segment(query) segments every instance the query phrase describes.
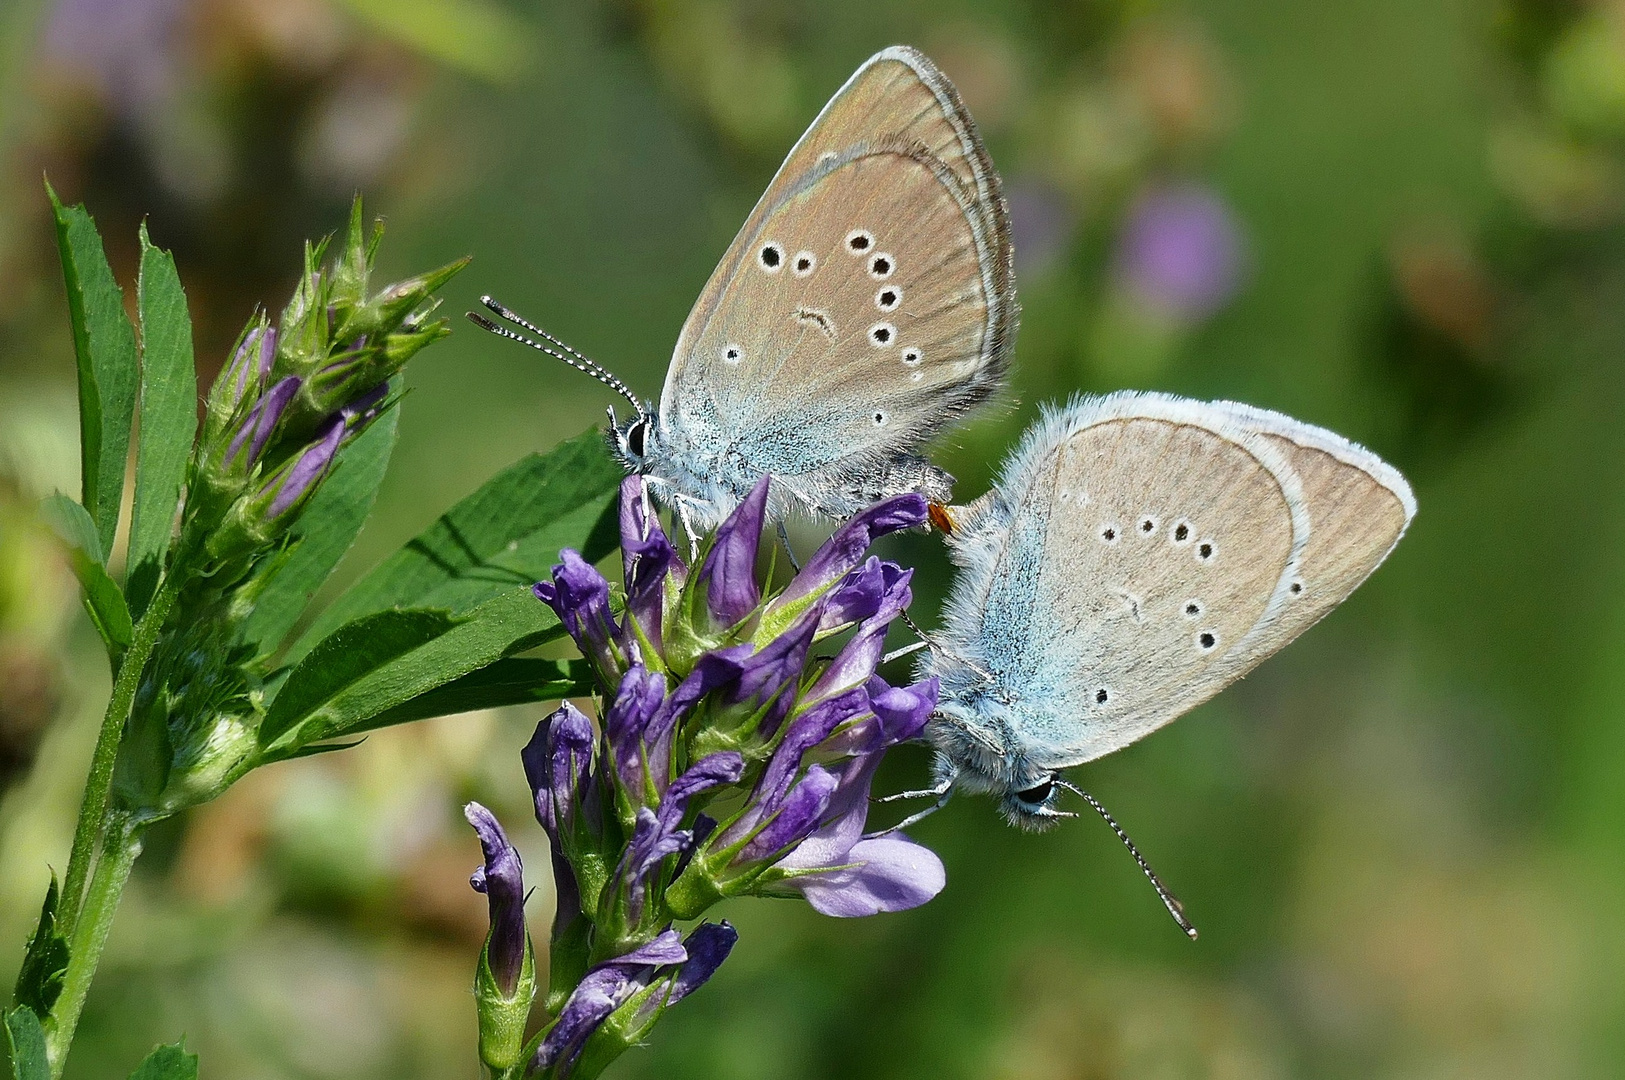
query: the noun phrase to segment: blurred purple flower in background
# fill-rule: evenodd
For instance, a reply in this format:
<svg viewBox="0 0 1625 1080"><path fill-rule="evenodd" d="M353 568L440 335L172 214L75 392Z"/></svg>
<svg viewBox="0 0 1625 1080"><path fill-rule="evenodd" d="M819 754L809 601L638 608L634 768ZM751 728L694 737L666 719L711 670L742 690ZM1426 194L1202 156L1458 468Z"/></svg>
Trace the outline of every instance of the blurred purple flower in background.
<svg viewBox="0 0 1625 1080"><path fill-rule="evenodd" d="M1196 322L1212 314L1235 295L1245 270L1244 236L1224 200L1210 188L1193 183L1154 185L1139 196L1124 220L1114 256L1114 275L1118 284L1135 302L1178 322Z"/></svg>
<svg viewBox="0 0 1625 1080"><path fill-rule="evenodd" d="M143 118L161 106L179 88L185 19L190 0L57 0L46 23L43 42L45 55L97 88L108 107L127 119Z"/></svg>

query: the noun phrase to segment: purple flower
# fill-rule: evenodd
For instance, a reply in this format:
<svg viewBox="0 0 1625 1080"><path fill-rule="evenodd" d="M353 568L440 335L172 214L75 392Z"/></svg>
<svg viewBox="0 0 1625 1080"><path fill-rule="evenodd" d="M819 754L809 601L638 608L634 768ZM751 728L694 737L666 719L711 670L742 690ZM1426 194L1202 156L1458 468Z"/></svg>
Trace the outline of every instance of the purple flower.
<svg viewBox="0 0 1625 1080"><path fill-rule="evenodd" d="M852 759L845 768L817 830L812 832L792 851L776 863L775 870L790 873L779 885L802 894L813 908L823 914L847 918L911 909L930 900L945 887L945 871L937 855L897 831L866 839L863 835L873 774L882 757L878 752Z"/></svg>
<svg viewBox="0 0 1625 1080"><path fill-rule="evenodd" d="M913 571L904 569L895 563L871 556L857 569L848 574L827 596L823 605L819 628L822 633L869 619L886 610L888 622L907 606L911 597L908 587Z"/></svg>
<svg viewBox="0 0 1625 1080"><path fill-rule="evenodd" d="M910 493L889 498L859 513L842 525L814 554L774 603L775 608L784 608L806 601L834 585L859 565L875 539L892 532L922 525L927 519L927 502L921 495Z"/></svg>
<svg viewBox="0 0 1625 1080"><path fill-rule="evenodd" d="M538 582L533 587L533 594L552 608L583 654L593 666L602 684L613 685L617 683L621 666L621 655L616 645L617 628L610 614L608 581L574 549L564 549L561 553L562 562L554 567L551 582Z"/></svg>
<svg viewBox="0 0 1625 1080"><path fill-rule="evenodd" d="M737 940L737 933L729 923L701 924L680 942L677 930L667 929L648 944L590 970L565 1002L553 1027L548 1031L532 1062L532 1072L560 1065L558 1075L566 1075L589 1038L622 1006L632 1009L622 1042L631 1043L654 1021L663 1010L705 984L726 959Z"/></svg>
<svg viewBox="0 0 1625 1080"><path fill-rule="evenodd" d="M1242 234L1224 201L1212 190L1192 183L1154 187L1144 193L1130 210L1117 243L1114 274L1132 296L1155 311L1182 322L1199 320L1213 313L1234 295L1242 276L1244 259Z"/></svg>
<svg viewBox="0 0 1625 1080"><path fill-rule="evenodd" d="M716 786L736 783L743 774L744 760L737 752L721 752L702 759L671 783L660 800L658 813L645 805L637 810L632 838L616 871L618 885L626 899L628 923L635 925L641 921L646 910L645 899L650 876L665 858L689 852L694 840L693 831L679 828L693 797Z"/></svg>
<svg viewBox="0 0 1625 1080"><path fill-rule="evenodd" d="M592 767L595 736L591 721L567 701L549 717L541 722L520 756L533 794L536 817L549 836L557 900L553 936L556 941L580 915L581 894L570 856L601 834L601 794Z"/></svg>
<svg viewBox="0 0 1625 1080"><path fill-rule="evenodd" d="M795 691L804 672L809 654L821 624L817 612L808 612L761 649L742 661L737 681L722 694L722 705L750 716L758 715L757 732L764 738L771 737L795 702Z"/></svg>
<svg viewBox="0 0 1625 1080"><path fill-rule="evenodd" d="M522 763L534 797L536 817L556 845L574 829L579 814L593 831L597 830L599 796L592 766L595 737L591 721L572 704L567 701L538 725L532 738L521 752Z"/></svg>
<svg viewBox="0 0 1625 1080"><path fill-rule="evenodd" d="M538 1049L531 1069L535 1071L573 1060L585 1041L608 1016L649 983L657 967L684 963L689 958L677 931L668 929L646 944L613 960L602 963L589 970L566 1001L556 1021Z"/></svg>
<svg viewBox="0 0 1625 1080"><path fill-rule="evenodd" d="M627 597L626 617L623 621L623 648L629 653L636 638L633 622L658 651L663 648L662 626L665 578L674 570L686 576L686 570L652 510L642 476L629 476L622 483L620 493L620 529L624 578Z"/></svg>
<svg viewBox="0 0 1625 1080"><path fill-rule="evenodd" d="M517 992L526 953L526 931L524 913L525 894L521 860L494 815L478 802L465 805L465 817L476 831L484 856L484 864L474 872L469 883L476 891L486 895L489 903L490 930L486 948L487 965L497 986L505 997L512 998Z"/></svg>
<svg viewBox="0 0 1625 1080"><path fill-rule="evenodd" d="M708 552L696 575L697 583L705 589L707 605L715 629L720 630L739 624L759 606L762 597L755 570L768 494L769 479L764 476L718 528Z"/></svg>
<svg viewBox="0 0 1625 1080"><path fill-rule="evenodd" d="M296 376L288 376L278 382L250 409L228 447L224 458L229 468L247 443L248 452L242 463L243 470L251 469L259 459L286 409L297 395L302 381Z"/></svg>

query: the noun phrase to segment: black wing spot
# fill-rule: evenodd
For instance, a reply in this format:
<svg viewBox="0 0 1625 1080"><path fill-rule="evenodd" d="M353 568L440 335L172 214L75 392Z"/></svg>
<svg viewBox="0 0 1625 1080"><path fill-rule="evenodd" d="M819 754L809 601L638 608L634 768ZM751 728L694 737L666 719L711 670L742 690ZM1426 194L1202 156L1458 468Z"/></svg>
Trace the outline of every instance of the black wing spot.
<svg viewBox="0 0 1625 1080"><path fill-rule="evenodd" d="M770 273L777 272L784 260L784 253L782 247L777 242L769 242L760 249L758 255L758 261L762 268Z"/></svg>
<svg viewBox="0 0 1625 1080"><path fill-rule="evenodd" d="M893 257L885 252L874 256L869 263L869 274L876 279L883 279L889 277L895 269L895 263Z"/></svg>
<svg viewBox="0 0 1625 1080"><path fill-rule="evenodd" d="M1109 699L1109 693L1107 689L1103 687L1097 690L1095 696L1095 700L1097 704L1105 704Z"/></svg>
<svg viewBox="0 0 1625 1080"><path fill-rule="evenodd" d="M1217 635L1211 631L1203 631L1197 635L1197 642L1200 648L1204 651L1211 651L1217 644Z"/></svg>
<svg viewBox="0 0 1625 1080"><path fill-rule="evenodd" d="M1215 554L1215 549L1214 544L1210 541L1202 541L1197 548L1197 556L1200 561L1207 562L1212 560Z"/></svg>
<svg viewBox="0 0 1625 1080"><path fill-rule="evenodd" d="M874 239L871 233L863 229L857 229L848 234L846 238L846 245L849 251L856 254L864 252L872 246Z"/></svg>

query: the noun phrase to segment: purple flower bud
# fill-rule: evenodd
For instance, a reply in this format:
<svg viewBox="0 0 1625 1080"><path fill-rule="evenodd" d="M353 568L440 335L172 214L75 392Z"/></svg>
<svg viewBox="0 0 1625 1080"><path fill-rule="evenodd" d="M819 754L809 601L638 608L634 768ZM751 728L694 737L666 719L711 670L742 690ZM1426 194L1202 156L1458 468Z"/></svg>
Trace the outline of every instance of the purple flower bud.
<svg viewBox="0 0 1625 1080"><path fill-rule="evenodd" d="M604 729L614 761L621 789L637 800L648 799L651 784L657 794L668 778L669 761L662 761L658 767L649 760L646 738L650 723L665 702L666 680L660 673L649 671L640 665L634 665L622 679L615 698L604 713Z"/></svg>
<svg viewBox="0 0 1625 1080"><path fill-rule="evenodd" d="M1132 296L1160 313L1181 321L1195 321L1213 313L1233 296L1240 283L1243 266L1243 243L1241 233L1224 201L1211 189L1193 184L1154 187L1143 194L1130 211L1119 238L1115 259L1115 275Z"/></svg>
<svg viewBox="0 0 1625 1080"><path fill-rule="evenodd" d="M228 447L225 457L225 463L234 462L246 443L249 451L242 464L245 470L251 468L259 459L283 414L300 390L301 380L296 376L288 376L278 382L250 409Z"/></svg>
<svg viewBox="0 0 1625 1080"><path fill-rule="evenodd" d="M587 838L597 837L601 829L600 795L596 777L591 771L595 738L591 721L567 701L539 725L520 756L533 795L537 820L548 833L557 900L553 936L556 941L580 915L581 896L578 882L569 857L576 846L578 829Z"/></svg>
<svg viewBox="0 0 1625 1080"><path fill-rule="evenodd" d="M755 611L760 602L761 594L755 569L768 493L768 478L764 476L714 533L712 545L697 573L697 583L706 590L707 605L714 624L718 629L733 626Z"/></svg>
<svg viewBox="0 0 1625 1080"><path fill-rule="evenodd" d="M537 819L557 848L562 836L574 828L578 813L583 815L589 827L596 831L599 794L591 769L595 739L592 722L570 702L566 702L540 724L520 755L533 794Z"/></svg>
<svg viewBox="0 0 1625 1080"><path fill-rule="evenodd" d="M279 518L300 503L311 493L332 465L347 433L345 417L335 416L326 421L313 442L300 452L291 466L274 478L265 490L275 492L267 510L267 518L273 520Z"/></svg>
<svg viewBox="0 0 1625 1080"><path fill-rule="evenodd" d="M573 1060L586 1040L608 1016L650 982L656 967L684 963L689 957L677 930L666 930L649 943L625 955L598 965L587 972L560 1010L558 1018L538 1049L529 1071L534 1072Z"/></svg>
<svg viewBox="0 0 1625 1080"><path fill-rule="evenodd" d="M884 608L892 611L890 618L907 606L911 595L907 590L913 571L906 571L895 563L871 556L860 567L849 574L830 592L824 603L819 628L821 633L872 618Z"/></svg>
<svg viewBox="0 0 1625 1080"><path fill-rule="evenodd" d="M634 1028L641 1029L653 1021L665 1009L688 996L710 979L730 954L738 938L738 932L725 920L718 923L701 923L682 942L689 958L679 966L664 994L656 994L643 1003L633 1024Z"/></svg>
<svg viewBox="0 0 1625 1080"><path fill-rule="evenodd" d="M694 796L719 785L738 783L744 771L744 757L735 751L722 751L707 756L694 764L670 785L660 803L659 816L666 826L674 828L686 813L688 803Z"/></svg>
<svg viewBox="0 0 1625 1080"><path fill-rule="evenodd" d="M757 726L758 734L765 738L771 737L795 702L795 689L803 673L820 622L817 612L807 612L789 628L743 662L737 683L722 694L722 703L729 708L736 707L753 714L768 706Z"/></svg>
<svg viewBox="0 0 1625 1080"><path fill-rule="evenodd" d="M610 614L609 585L606 579L574 549L564 549L561 553L562 563L553 567L552 582L539 582L532 587L534 595L553 609L581 652L595 668L602 685L618 684L622 658L615 644L616 628Z"/></svg>
<svg viewBox="0 0 1625 1080"><path fill-rule="evenodd" d="M628 620L635 620L642 632L658 650L662 645L663 596L665 579L674 564L681 569L681 561L649 504L644 479L640 476L629 476L622 482L620 497L620 528L624 578L627 597L626 614ZM635 636L630 621L624 627L623 647L630 653Z"/></svg>
<svg viewBox="0 0 1625 1080"><path fill-rule="evenodd" d="M628 921L635 925L642 917L649 875L666 857L690 852L694 839L693 832L677 828L686 814L689 801L696 795L722 784L736 783L744 771L744 758L736 752L720 752L706 757L689 768L668 787L660 801L658 814L646 806L638 808L632 838L616 871L618 886L626 897Z"/></svg>
<svg viewBox="0 0 1625 1080"><path fill-rule="evenodd" d="M754 862L769 858L804 839L819 827L838 785L836 776L819 764L813 764L784 798L773 815L739 852L736 861L740 863Z"/></svg>
<svg viewBox="0 0 1625 1080"><path fill-rule="evenodd" d="M662 704L643 732L644 751L657 792L663 792L670 776L674 736L680 722L703 697L738 680L751 649L747 643L702 654L691 672Z"/></svg>
<svg viewBox="0 0 1625 1080"><path fill-rule="evenodd" d="M916 738L922 731L936 707L939 685L935 677L907 687L893 688L876 676L865 685L872 713L834 735L823 744L823 751L836 756L878 755L893 746Z"/></svg>
<svg viewBox="0 0 1625 1080"><path fill-rule="evenodd" d="M505 997L512 998L517 990L525 958L526 932L524 913L524 889L521 860L494 815L480 804L472 802L465 807L465 817L477 832L485 862L472 876L470 884L476 891L486 895L489 903L490 930L486 948L487 963L495 983Z"/></svg>
<svg viewBox="0 0 1625 1080"><path fill-rule="evenodd" d="M885 500L859 513L845 523L818 549L775 602L775 607L783 607L815 595L833 585L859 565L874 540L891 532L921 526L927 519L927 500L915 493L908 493Z"/></svg>

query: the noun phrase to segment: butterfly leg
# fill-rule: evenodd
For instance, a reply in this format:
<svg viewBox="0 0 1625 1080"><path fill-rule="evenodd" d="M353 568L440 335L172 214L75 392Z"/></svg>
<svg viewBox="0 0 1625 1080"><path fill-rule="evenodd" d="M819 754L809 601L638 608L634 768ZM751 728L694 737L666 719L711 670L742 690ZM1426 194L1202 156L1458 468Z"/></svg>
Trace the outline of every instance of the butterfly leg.
<svg viewBox="0 0 1625 1080"><path fill-rule="evenodd" d="M800 573L801 566L794 553L785 524L781 519L776 524L777 531L780 542L789 560L793 572Z"/></svg>

